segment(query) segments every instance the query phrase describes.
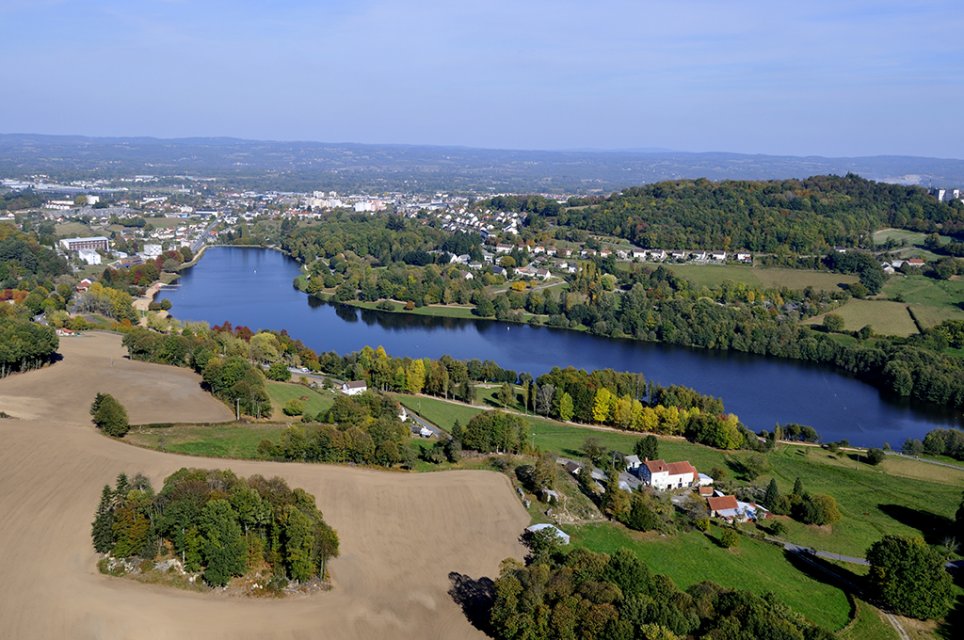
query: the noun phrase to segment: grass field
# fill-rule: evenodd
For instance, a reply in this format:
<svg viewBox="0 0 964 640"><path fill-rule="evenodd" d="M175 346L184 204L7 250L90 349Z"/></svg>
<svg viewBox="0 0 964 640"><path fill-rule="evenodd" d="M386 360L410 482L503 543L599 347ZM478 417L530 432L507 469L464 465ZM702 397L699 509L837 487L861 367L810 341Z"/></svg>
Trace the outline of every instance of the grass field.
<svg viewBox="0 0 964 640"><path fill-rule="evenodd" d="M286 403L293 399L301 399L304 403L305 413L312 416L329 409L334 402L334 393L329 391L318 391L295 383L273 382L268 382L266 388L272 403L274 419L285 419L282 409Z"/></svg>
<svg viewBox="0 0 964 640"><path fill-rule="evenodd" d="M170 427L139 427L132 429L124 439L133 444L167 452L210 457L242 459L258 459L257 449L262 439L277 443L286 425L273 424L269 425L229 424L212 426L190 425L177 425Z"/></svg>
<svg viewBox="0 0 964 640"><path fill-rule="evenodd" d="M844 321L844 328L848 331L856 331L869 324L877 334L884 335L907 336L918 333L917 328L904 303L884 300L870 300L852 299L831 312L842 317ZM805 320L806 324L822 324L824 314Z"/></svg>
<svg viewBox="0 0 964 640"><path fill-rule="evenodd" d="M79 237L83 237L93 235L93 233L88 225L78 222L63 222L65 223L60 223L55 226L55 233L58 238Z"/></svg>
<svg viewBox="0 0 964 640"><path fill-rule="evenodd" d="M856 276L809 270L778 268L761 268L744 265L684 264L667 264L666 267L678 275L701 285L712 287L719 285L726 281L741 282L761 288L772 288L785 287L795 290L801 290L810 285L816 290L835 291L840 289L839 285L857 283Z"/></svg>
<svg viewBox="0 0 964 640"><path fill-rule="evenodd" d="M964 320L964 279L957 277L952 280L936 280L923 276L894 276L889 279L881 293L891 299L899 299L910 304L919 321L925 328L937 325L946 320Z"/></svg>
<svg viewBox="0 0 964 640"><path fill-rule="evenodd" d="M897 640L898 636L893 627L885 620L881 616L877 609L862 600L857 599L856 615L852 623L838 634L839 640Z"/></svg>
<svg viewBox="0 0 964 640"><path fill-rule="evenodd" d="M812 622L832 631L842 628L849 621L850 605L842 590L807 576L789 562L780 548L742 535L735 549L723 549L712 540L720 535L719 529L711 527L708 535L694 531L666 537L637 534L608 523L566 527L575 545L610 554L621 548L628 548L645 561L653 572L670 576L678 586L684 589L703 580L709 580L726 587L744 589L760 594L772 591L783 602L806 617Z"/></svg>

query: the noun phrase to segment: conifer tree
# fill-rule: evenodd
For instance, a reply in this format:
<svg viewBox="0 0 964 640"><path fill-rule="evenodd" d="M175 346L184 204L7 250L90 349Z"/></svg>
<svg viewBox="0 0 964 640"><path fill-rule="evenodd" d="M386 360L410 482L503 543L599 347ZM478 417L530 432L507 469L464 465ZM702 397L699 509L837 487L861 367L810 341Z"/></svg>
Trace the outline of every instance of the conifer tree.
<svg viewBox="0 0 964 640"><path fill-rule="evenodd" d="M107 553L113 548L113 535L112 531L114 518L113 515L113 508L114 494L109 485L105 485L102 491L102 496L96 514L95 519L92 524L92 537L95 550L101 553Z"/></svg>

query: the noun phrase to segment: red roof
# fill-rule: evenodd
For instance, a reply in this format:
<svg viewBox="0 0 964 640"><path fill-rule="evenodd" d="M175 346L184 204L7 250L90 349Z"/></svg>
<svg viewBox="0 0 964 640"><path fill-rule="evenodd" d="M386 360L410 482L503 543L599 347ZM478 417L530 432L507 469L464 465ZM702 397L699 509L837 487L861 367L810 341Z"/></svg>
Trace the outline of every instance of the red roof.
<svg viewBox="0 0 964 640"><path fill-rule="evenodd" d="M719 497L711 497L707 498L707 502L711 511L720 511L730 509L738 509L738 504L735 496L721 496Z"/></svg>
<svg viewBox="0 0 964 640"><path fill-rule="evenodd" d="M674 462L668 463L662 460L653 460L644 462L645 465L651 474L661 472L667 472L671 475L677 475L692 474L694 482L698 475L697 471L688 461Z"/></svg>

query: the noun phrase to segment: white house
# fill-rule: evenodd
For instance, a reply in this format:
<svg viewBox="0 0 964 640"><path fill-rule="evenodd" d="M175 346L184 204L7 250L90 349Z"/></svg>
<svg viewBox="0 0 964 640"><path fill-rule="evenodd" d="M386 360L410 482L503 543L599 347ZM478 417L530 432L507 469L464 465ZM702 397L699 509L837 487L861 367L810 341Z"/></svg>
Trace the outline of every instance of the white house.
<svg viewBox="0 0 964 640"><path fill-rule="evenodd" d="M342 393L349 396L353 396L361 394L367 391L367 384L363 381L350 381L342 383L340 390Z"/></svg>
<svg viewBox="0 0 964 640"><path fill-rule="evenodd" d="M145 258L151 259L159 257L163 253L163 249L161 244L150 243L144 244L142 253L140 254Z"/></svg>
<svg viewBox="0 0 964 640"><path fill-rule="evenodd" d="M647 460L639 468L640 479L646 484L658 490L687 487L698 481L698 471L687 461L668 463L662 460Z"/></svg>

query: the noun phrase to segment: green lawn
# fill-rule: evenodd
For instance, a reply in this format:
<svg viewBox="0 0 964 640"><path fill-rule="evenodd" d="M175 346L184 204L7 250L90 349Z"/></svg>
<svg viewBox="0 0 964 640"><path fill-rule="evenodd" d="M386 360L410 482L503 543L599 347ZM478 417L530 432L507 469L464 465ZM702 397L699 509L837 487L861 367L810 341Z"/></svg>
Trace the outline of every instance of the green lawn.
<svg viewBox="0 0 964 640"><path fill-rule="evenodd" d="M769 268L755 267L747 265L685 264L667 264L666 267L678 275L701 285L712 287L718 286L726 281L741 282L757 287L766 288L786 287L795 290L801 290L810 285L818 290L835 291L840 289L840 284L856 283L858 279L854 276L819 271L773 267Z"/></svg>
<svg viewBox="0 0 964 640"><path fill-rule="evenodd" d="M877 609L865 602L858 599L857 604L856 616L852 623L838 634L839 640L897 640L898 636L893 627L885 620L881 616Z"/></svg>
<svg viewBox="0 0 964 640"><path fill-rule="evenodd" d="M919 321L926 327L934 326L945 320L964 320L964 309L961 305L964 300L964 279L957 277L952 280L937 280L923 276L896 276L889 278L881 293L891 299L900 299L910 304Z"/></svg>
<svg viewBox="0 0 964 640"><path fill-rule="evenodd" d="M645 562L653 572L668 575L683 589L704 580L709 580L726 587L744 589L760 594L772 592L786 604L820 626L832 631L843 627L849 621L850 605L845 594L839 589L807 576L789 562L781 548L741 535L737 548L724 550L711 539L719 537L719 529L712 526L708 535L694 531L666 537L636 534L609 523L563 527L572 537L572 544L611 554L621 548L629 548Z"/></svg>
<svg viewBox="0 0 964 640"><path fill-rule="evenodd" d="M277 444L286 425L273 425L227 424L210 426L194 425L177 425L170 427L135 427L123 439L133 444L167 452L208 457L243 459L256 459L258 446L262 440L268 440Z"/></svg>
<svg viewBox="0 0 964 640"><path fill-rule="evenodd" d="M816 448L782 446L769 455L772 471L781 492L790 492L796 478L800 478L807 492L831 494L838 501L843 520L827 528L808 526L787 520L787 538L800 544L849 555L862 556L871 544L886 534L919 535L923 529L930 533L932 542L939 542L944 535L950 535L949 528L964 489L964 472L933 465L918 470L917 465L927 464L890 457L881 467L872 467L843 453L833 456L827 451ZM759 482L769 481L767 476Z"/></svg>
<svg viewBox="0 0 964 640"><path fill-rule="evenodd" d="M917 328L907 308L906 304L898 302L883 300L873 300L851 299L840 307L830 312L843 318L845 331L856 331L869 324L877 334L884 335L907 336L918 333ZM821 324L825 315L821 314L804 322L808 324Z"/></svg>
<svg viewBox="0 0 964 640"><path fill-rule="evenodd" d="M318 391L299 384L279 382L268 382L266 385L267 391L271 400L275 419L285 419L282 408L286 403L293 399L301 399L304 403L305 413L312 416L329 409L334 401L334 392L328 391Z"/></svg>

